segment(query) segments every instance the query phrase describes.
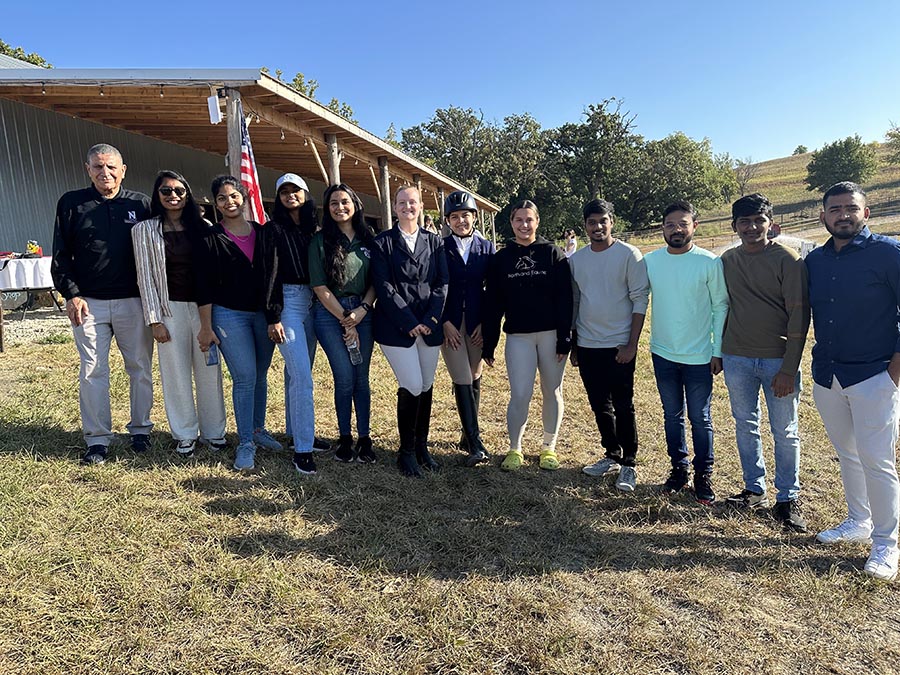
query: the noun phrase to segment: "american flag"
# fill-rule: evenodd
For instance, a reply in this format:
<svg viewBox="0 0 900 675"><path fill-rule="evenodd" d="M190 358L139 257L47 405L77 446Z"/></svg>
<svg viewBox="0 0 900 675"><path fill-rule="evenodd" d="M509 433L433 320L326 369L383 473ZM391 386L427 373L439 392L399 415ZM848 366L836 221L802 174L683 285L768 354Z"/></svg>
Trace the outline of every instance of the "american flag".
<svg viewBox="0 0 900 675"><path fill-rule="evenodd" d="M241 182L248 191L248 197L250 213L250 219L261 224L267 222L260 193L258 176L250 138L245 118L243 112L242 105L238 102L238 114L241 125L241 157L240 178Z"/></svg>

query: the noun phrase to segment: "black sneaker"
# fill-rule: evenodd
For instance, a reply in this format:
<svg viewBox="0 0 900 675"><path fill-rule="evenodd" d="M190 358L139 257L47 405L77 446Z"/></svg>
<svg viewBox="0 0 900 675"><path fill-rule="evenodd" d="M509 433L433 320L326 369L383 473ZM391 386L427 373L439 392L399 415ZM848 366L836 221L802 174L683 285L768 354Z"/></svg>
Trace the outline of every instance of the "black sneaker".
<svg viewBox="0 0 900 675"><path fill-rule="evenodd" d="M352 436L348 435L341 435L338 442L338 448L334 456L335 459L341 462L349 463L354 461L353 442Z"/></svg>
<svg viewBox="0 0 900 675"><path fill-rule="evenodd" d="M783 502L777 502L772 510L773 517L784 525L798 532L807 532L807 524L801 512L799 500L796 499Z"/></svg>
<svg viewBox="0 0 900 675"><path fill-rule="evenodd" d="M689 475L687 467L673 467L668 478L661 487L661 492L668 494L673 494L678 492L684 488L689 482Z"/></svg>
<svg viewBox="0 0 900 675"><path fill-rule="evenodd" d="M293 460L293 464L297 472L304 475L315 475L317 471L316 465L311 452L304 453L294 453Z"/></svg>
<svg viewBox="0 0 900 675"><path fill-rule="evenodd" d="M139 453L144 452L149 448L150 444L149 439L149 435L143 434L135 434L131 436L131 442L132 450Z"/></svg>
<svg viewBox="0 0 900 675"><path fill-rule="evenodd" d="M371 438L368 436L360 436L357 442L356 449L356 461L360 463L369 464L375 464L377 461L377 457L373 450Z"/></svg>
<svg viewBox="0 0 900 675"><path fill-rule="evenodd" d="M703 472L705 473L695 474L694 481L694 487L695 499L700 503L706 505L712 504L715 500L715 494L712 487L712 472Z"/></svg>
<svg viewBox="0 0 900 675"><path fill-rule="evenodd" d="M98 444L89 446L86 453L81 459L81 463L86 465L103 464L107 458L107 447Z"/></svg>
<svg viewBox="0 0 900 675"><path fill-rule="evenodd" d="M331 448L331 443L323 438L318 437L314 437L313 446L313 452L328 452Z"/></svg>
<svg viewBox="0 0 900 675"><path fill-rule="evenodd" d="M726 502L734 506L745 509L753 510L769 506L768 498L765 493L758 493L745 489L743 491L735 495L726 498Z"/></svg>

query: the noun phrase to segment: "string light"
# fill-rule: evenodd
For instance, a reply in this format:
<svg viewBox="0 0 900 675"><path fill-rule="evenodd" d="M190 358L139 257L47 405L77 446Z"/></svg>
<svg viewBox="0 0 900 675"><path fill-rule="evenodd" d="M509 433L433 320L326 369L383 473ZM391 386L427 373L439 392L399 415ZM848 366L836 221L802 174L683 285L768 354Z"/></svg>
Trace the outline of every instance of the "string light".
<svg viewBox="0 0 900 675"><path fill-rule="evenodd" d="M159 97L162 98L164 97L163 87L164 86L160 85L159 93Z"/></svg>
<svg viewBox="0 0 900 675"><path fill-rule="evenodd" d="M46 91L45 84L46 83L42 82L42 86L41 93L42 95L46 95Z"/></svg>
<svg viewBox="0 0 900 675"><path fill-rule="evenodd" d="M308 146L308 139L306 138L304 138L304 146Z"/></svg>
<svg viewBox="0 0 900 675"><path fill-rule="evenodd" d="M100 85L100 89L99 94L102 98L105 95L103 85Z"/></svg>
<svg viewBox="0 0 900 675"><path fill-rule="evenodd" d="M285 136L284 131L285 130L281 129L280 136L280 140L283 141L285 140Z"/></svg>

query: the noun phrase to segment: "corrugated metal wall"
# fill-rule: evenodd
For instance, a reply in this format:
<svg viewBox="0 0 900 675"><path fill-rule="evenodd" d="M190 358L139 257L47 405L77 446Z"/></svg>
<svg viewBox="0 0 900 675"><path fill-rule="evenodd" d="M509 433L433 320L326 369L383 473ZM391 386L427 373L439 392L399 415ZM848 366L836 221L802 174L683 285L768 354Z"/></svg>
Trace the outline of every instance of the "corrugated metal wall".
<svg viewBox="0 0 900 675"><path fill-rule="evenodd" d="M84 168L85 154L92 145L103 142L113 145L122 152L127 169L124 185L148 194L160 169L175 169L187 178L198 201L210 197L209 188L212 178L227 171L223 157L173 144L0 98L0 251L23 251L29 238L36 240L43 246L45 254L51 254L56 202L64 192L88 186L90 182ZM274 200L274 182L282 172L258 166L264 199ZM376 215L380 213L377 198L362 195L367 214ZM319 206L325 184L305 177ZM222 134L226 133L225 124L219 124ZM352 186L357 189L367 189L372 186Z"/></svg>

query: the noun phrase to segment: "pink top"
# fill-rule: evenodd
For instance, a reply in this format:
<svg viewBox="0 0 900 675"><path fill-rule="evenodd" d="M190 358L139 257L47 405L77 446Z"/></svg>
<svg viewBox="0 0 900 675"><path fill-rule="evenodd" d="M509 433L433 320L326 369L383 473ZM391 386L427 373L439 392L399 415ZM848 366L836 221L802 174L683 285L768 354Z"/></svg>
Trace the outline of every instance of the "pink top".
<svg viewBox="0 0 900 675"><path fill-rule="evenodd" d="M239 236L235 235L226 228L223 227L228 237L234 242L250 261L252 264L253 260L255 245L256 233L251 224L251 231L249 235L245 236Z"/></svg>

